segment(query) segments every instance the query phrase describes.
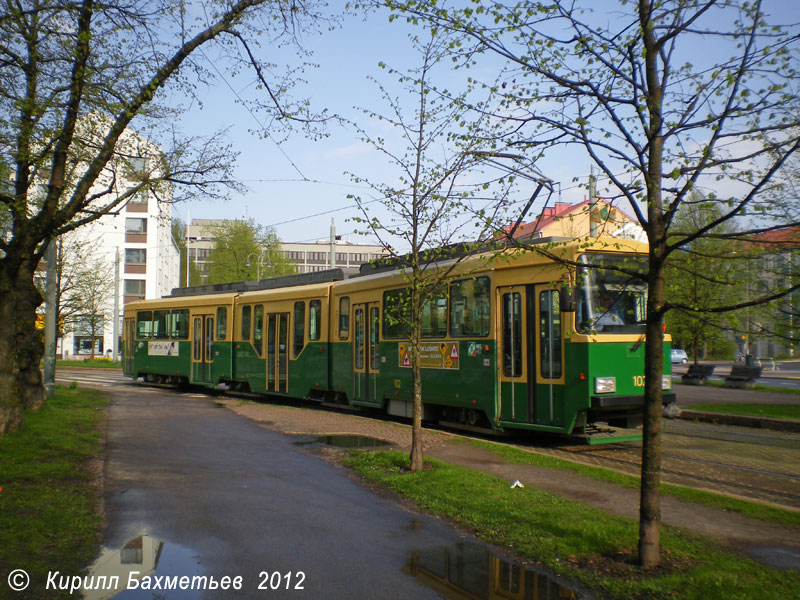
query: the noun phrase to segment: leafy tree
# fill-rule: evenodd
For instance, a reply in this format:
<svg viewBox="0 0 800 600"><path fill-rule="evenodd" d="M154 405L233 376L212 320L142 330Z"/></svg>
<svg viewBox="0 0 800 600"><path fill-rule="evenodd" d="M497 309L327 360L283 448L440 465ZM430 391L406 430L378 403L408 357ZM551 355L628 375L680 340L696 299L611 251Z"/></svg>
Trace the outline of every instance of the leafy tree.
<svg viewBox="0 0 800 600"><path fill-rule="evenodd" d="M386 1L396 14L466 35L468 40L453 48L459 63L472 67L487 55L506 61L507 67L482 83L504 97L496 111L498 132L486 132L535 157L563 146L582 153L599 168L603 180L599 195L613 202L625 203L644 228L649 242L648 269L640 275L648 289L645 352L645 401L642 458L639 559L642 568L659 564L659 505L663 344L663 318L670 309L694 310L691 305L670 301L666 294L667 259L702 237L729 237L719 228L726 223L737 222L737 238L751 236L763 230L758 221L746 221L747 214L767 212L768 194L788 159L796 154L800 139L797 104L799 26L765 14L763 1L643 0L602 4L603 14L595 14L591 4L568 0L539 3L509 3L478 0L451 8L432 0ZM707 195L719 207L719 216L697 229L681 230L672 226L678 210L692 191L713 184L716 190L729 189L725 196ZM764 303L798 288L794 283L743 302L703 308L708 312L723 312ZM796 224L780 222L778 228Z"/></svg>
<svg viewBox="0 0 800 600"><path fill-rule="evenodd" d="M412 38L413 46L420 56L420 67L402 73L382 64L403 89L396 97L383 85L378 85L389 110L387 115L364 110L368 117L381 123L382 136L374 136L362 129L363 140L384 155L397 174L394 182L373 182L354 175L355 182L368 184L381 200L382 212L378 212L360 196L354 196L363 214L354 220L389 250L389 260L404 268L403 277L406 287L395 295L393 308L384 309L384 322L397 331L399 337L409 339L408 350L412 379L413 421L410 467L413 472L423 468L421 432L422 414L422 346L425 337L441 337L447 335L447 284L454 276L469 277L470 270L464 266L465 259L490 240L505 213L512 176L493 180L482 172L487 155L492 155L492 147L478 138L460 135L457 129L467 111L465 96L453 97L435 87L432 82L448 53L448 38L433 30L427 39ZM402 152L389 140L384 127L387 123L401 137ZM413 98L408 108L403 104L403 98ZM492 188L502 190L496 197L491 194Z"/></svg>
<svg viewBox="0 0 800 600"><path fill-rule="evenodd" d="M0 9L0 159L13 173L12 190L0 189L0 222L8 223L8 235L0 238L0 321L9 325L0 329L0 435L21 425L26 407L39 406L44 397L39 364L44 350L33 325L41 297L34 284L34 272L51 240L121 206L136 194L147 192L167 202L196 193L210 199L221 197L234 183L230 176L232 154L219 133L206 139L183 136L169 126L179 108L160 104L161 97L196 99L193 82L207 80L201 62L193 60L199 49L217 40L230 42L215 46L232 73L251 68L260 90L267 91L259 108L272 112L271 128L296 122L311 123L305 102L296 107L286 104L285 93L294 77L281 78L279 86L271 85L254 52L255 37L269 38L270 45L294 39L294 34L319 20L312 0L240 0L232 2L201 1L190 6L197 20L187 21L186 4L181 0L112 2L35 0L6 3ZM144 139L157 137L163 152Z"/></svg>
<svg viewBox="0 0 800 600"><path fill-rule="evenodd" d="M113 318L114 275L113 262L103 257L93 257L81 262L80 267L75 273L71 288L67 293L62 309L62 316L69 315L69 322L74 332L90 335L92 342L91 356L94 357L95 351L94 340L98 337L103 337L105 324L109 317Z"/></svg>
<svg viewBox="0 0 800 600"><path fill-rule="evenodd" d="M209 271L206 283L210 284L249 281L296 273L296 266L284 257L280 249L280 241L273 229L260 226L252 219L227 221L212 227L213 246L208 257Z"/></svg>
<svg viewBox="0 0 800 600"><path fill-rule="evenodd" d="M669 257L666 267L666 296L671 302L694 308L671 311L664 318L676 344L690 350L689 354L696 362L710 352L730 357L734 346L730 338L738 323L735 313L704 313L704 307L734 304L742 297L745 281L740 272L740 264L730 260L730 242L721 239L702 237L688 243ZM692 192L675 217L674 227L687 231L695 231L719 218L719 208L715 202L709 201L698 192ZM732 233L729 226L719 226L719 233Z"/></svg>

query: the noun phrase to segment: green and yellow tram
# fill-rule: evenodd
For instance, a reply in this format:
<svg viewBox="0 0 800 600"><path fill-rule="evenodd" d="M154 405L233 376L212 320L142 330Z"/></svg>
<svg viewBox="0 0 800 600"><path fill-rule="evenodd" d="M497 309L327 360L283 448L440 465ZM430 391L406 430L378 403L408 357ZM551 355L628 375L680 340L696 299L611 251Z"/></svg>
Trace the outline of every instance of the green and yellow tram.
<svg viewBox="0 0 800 600"><path fill-rule="evenodd" d="M458 265L446 287L423 305L421 356L424 419L473 428L497 431L519 429L570 435L593 433L600 424L630 428L640 424L643 412L645 284L630 275L644 259L648 247L630 240L600 240L594 245L568 241L557 246L558 261L552 254L519 249L471 258ZM358 276L343 280L333 271L329 281L306 283L302 275L263 281L269 289L249 289L260 285L225 286L230 290L126 304L124 335L124 373L150 381L214 386L225 384L233 389L377 409L398 416L412 415L411 354L407 323L408 281L401 269L367 270ZM668 340L664 355L664 403L672 402Z"/></svg>

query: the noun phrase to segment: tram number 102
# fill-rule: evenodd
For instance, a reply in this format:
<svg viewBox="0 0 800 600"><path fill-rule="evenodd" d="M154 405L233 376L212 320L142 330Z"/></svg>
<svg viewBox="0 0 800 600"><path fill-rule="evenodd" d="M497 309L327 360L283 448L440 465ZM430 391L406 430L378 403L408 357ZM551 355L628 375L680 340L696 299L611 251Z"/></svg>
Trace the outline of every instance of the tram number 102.
<svg viewBox="0 0 800 600"><path fill-rule="evenodd" d="M633 376L633 383L634 387L644 387L645 381L645 377L642 375L636 375L638 376Z"/></svg>

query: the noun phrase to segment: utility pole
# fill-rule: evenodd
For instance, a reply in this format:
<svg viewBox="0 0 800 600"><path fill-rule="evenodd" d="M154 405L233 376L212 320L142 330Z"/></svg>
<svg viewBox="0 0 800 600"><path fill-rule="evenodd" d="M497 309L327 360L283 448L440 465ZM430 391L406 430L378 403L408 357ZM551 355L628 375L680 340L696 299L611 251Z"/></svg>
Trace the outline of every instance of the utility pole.
<svg viewBox="0 0 800 600"><path fill-rule="evenodd" d="M590 236L592 238L597 238L596 208L596 186L593 165L590 165L589 190L589 214Z"/></svg>
<svg viewBox="0 0 800 600"><path fill-rule="evenodd" d="M119 293L120 277L119 266L120 260L119 251L119 247L117 247L115 253L115 267L114 271L115 275L114 284L114 296L113 319L113 331L112 354L112 359L115 364L118 359L119 316Z"/></svg>
<svg viewBox="0 0 800 600"><path fill-rule="evenodd" d="M330 269L336 269L336 232L334 219L333 217L331 221L330 232L330 256L329 263Z"/></svg>
<svg viewBox="0 0 800 600"><path fill-rule="evenodd" d="M190 254L189 250L190 240L189 230L190 224L190 212L187 208L186 236L186 258L185 262L186 272L186 287L190 287L190 273L189 258Z"/></svg>
<svg viewBox="0 0 800 600"><path fill-rule="evenodd" d="M54 393L57 327L58 312L56 303L58 282L57 273L57 238L52 238L48 242L45 298L46 304L45 327L44 385L46 398L52 398Z"/></svg>

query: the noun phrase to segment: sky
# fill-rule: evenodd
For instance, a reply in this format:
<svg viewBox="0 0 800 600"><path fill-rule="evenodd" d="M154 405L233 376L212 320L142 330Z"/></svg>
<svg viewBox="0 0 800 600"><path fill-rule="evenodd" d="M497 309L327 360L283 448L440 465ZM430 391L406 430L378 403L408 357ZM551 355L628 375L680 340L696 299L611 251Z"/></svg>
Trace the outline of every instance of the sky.
<svg viewBox="0 0 800 600"><path fill-rule="evenodd" d="M333 123L326 126L328 137L318 140L307 139L299 130L282 142L279 137L260 138L249 131L262 128L261 116L251 113L237 102L237 97L247 97L254 90L244 84L244 78L216 72L214 86L202 90L203 108L193 107L180 121L185 132L209 134L219 127L229 126L228 138L240 152L234 175L249 188L244 195L235 194L228 202L191 202L175 205L174 210L180 218L252 218L261 225L274 227L281 240L287 242L309 242L329 238L331 219L335 220L336 232L353 243L375 243L375 238L352 234L357 225L347 220L359 214L348 194L361 194L366 200L373 196L367 185L355 185L347 172L376 181L394 176L383 157L361 140L354 128ZM385 114L389 108L381 101L378 86L367 78L371 76L390 86L396 80L377 65L381 61L401 69L415 67L417 57L408 38L410 32L420 32L399 21L390 24L387 13L373 13L365 18L349 17L339 28L316 35L303 36L304 47L313 51L312 61L319 64L319 68L307 70L303 76L307 84L292 92L294 97L308 96L313 110L320 110L365 122L360 108L368 107ZM370 125L370 133L390 135L379 123ZM526 201L533 188L531 184L521 190L519 198ZM572 201L581 201L583 192L576 190ZM455 80L466 77L464 73L454 73ZM583 168L588 177L588 161Z"/></svg>
<svg viewBox="0 0 800 600"><path fill-rule="evenodd" d="M273 227L283 242L311 242L328 238L332 217L338 234L355 243L374 243L376 239L352 234L357 225L348 220L359 214L347 194L360 194L369 199L371 192L365 185L355 185L346 171L376 181L395 177L380 154L360 140L355 129L332 123L327 128L328 137L313 141L297 130L287 138L255 136L250 130L262 130L262 116L250 112L236 100L256 93L248 78L217 71L212 59L207 63L213 74L211 86L199 89L203 102L202 109L195 105L181 118L181 127L189 134L209 134L220 128L229 127L228 139L240 153L235 169L235 177L248 187L244 194L235 194L226 202L189 202L176 205L173 212L181 218L252 218L262 226ZM400 69L416 66L417 58L408 39L409 32L420 32L399 19L390 23L387 13L376 12L362 18L349 16L334 30L301 35L304 48L314 53L309 60L319 64L319 68L306 70L303 75L306 82L291 93L295 97L308 97L313 110L364 120L356 107L368 107L384 113L389 110L380 99L378 88L367 76L391 85L393 78L377 66L380 60ZM555 152L537 165L544 175L557 183L556 192L550 201L579 202L585 198L585 189L574 182L577 177L584 183L588 180L590 160L576 153ZM280 64L296 64L300 62L293 50L281 51L271 48L261 48L261 56ZM800 11L793 1L771 0L772 7L795 22ZM443 83L457 87L466 74L453 71ZM520 188L517 192L523 202L531 194L533 183ZM537 215L545 201L542 196L529 214ZM493 65L486 63L483 74L489 79ZM371 123L371 131L382 134L379 123ZM213 48L209 48L205 56L213 56Z"/></svg>

